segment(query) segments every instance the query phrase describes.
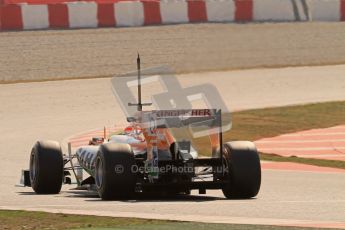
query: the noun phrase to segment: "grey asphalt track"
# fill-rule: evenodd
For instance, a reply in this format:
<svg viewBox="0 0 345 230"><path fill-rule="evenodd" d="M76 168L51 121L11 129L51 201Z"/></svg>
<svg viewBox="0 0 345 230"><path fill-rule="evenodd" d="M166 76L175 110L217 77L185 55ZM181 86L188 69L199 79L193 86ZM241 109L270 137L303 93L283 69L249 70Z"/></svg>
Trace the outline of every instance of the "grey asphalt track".
<svg viewBox="0 0 345 230"><path fill-rule="evenodd" d="M224 200L220 192L210 192L207 197L194 196L177 200L145 200L122 202L102 202L93 194L75 192L67 186L60 195L34 195L30 188L13 187L19 180L20 169L28 167L29 153L33 143L40 139L63 140L70 135L95 128L100 128L106 125L123 124L124 116L110 89L110 79L100 79L26 83L0 85L0 125L1 129L0 148L0 181L0 209L20 209L100 215L140 217L227 223L277 224L288 225L345 226L345 173L321 173L276 171L270 170L264 171L262 189L257 199L247 200ZM231 110L238 110L324 101L345 100L345 66L323 66L274 69L262 69L182 75L178 77L183 87L212 82L217 88ZM144 87L144 100L149 100L150 90Z"/></svg>
<svg viewBox="0 0 345 230"><path fill-rule="evenodd" d="M168 64L180 73L266 67L321 65L345 63L345 45L344 41L345 29L343 22L318 22L312 23L267 23L229 24L217 23L141 27L135 28L114 28L71 30L28 31L18 32L1 32L0 41L0 82L5 81L74 78L101 76L123 73L132 70L136 53L139 52L142 56L143 64L147 66L162 65Z"/></svg>
<svg viewBox="0 0 345 230"><path fill-rule="evenodd" d="M345 227L344 219L345 197L344 189L345 185L345 173L320 173L268 170L263 172L263 182L261 192L257 198L249 200L226 200L220 191L211 191L205 196L194 195L190 197L180 197L173 199L162 199L142 198L137 200L105 202L99 199L95 193L80 191L68 190L68 185L60 195L34 195L30 188L21 188L15 189L15 193L10 195L8 199L16 198L16 201L2 200L2 208L61 212L97 215L177 220L219 223L231 223L254 224L312 226L330 226Z"/></svg>

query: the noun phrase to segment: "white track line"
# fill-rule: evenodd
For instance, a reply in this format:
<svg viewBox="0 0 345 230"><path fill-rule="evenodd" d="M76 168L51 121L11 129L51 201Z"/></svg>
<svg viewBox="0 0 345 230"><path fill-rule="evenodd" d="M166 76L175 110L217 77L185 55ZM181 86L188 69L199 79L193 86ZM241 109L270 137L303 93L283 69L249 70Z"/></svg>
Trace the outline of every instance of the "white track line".
<svg viewBox="0 0 345 230"><path fill-rule="evenodd" d="M345 142L345 139L333 139L315 140L277 140L274 138L270 139L272 140L262 140L256 141L254 142L258 144L265 143L324 143Z"/></svg>
<svg viewBox="0 0 345 230"><path fill-rule="evenodd" d="M313 136L323 136L340 135L344 135L345 137L345 132L332 132L328 133L302 133L286 134L278 136L280 137L296 137Z"/></svg>
<svg viewBox="0 0 345 230"><path fill-rule="evenodd" d="M345 147L299 147L291 147L293 148L285 147L277 147L275 148L258 148L262 151L283 151L281 150L290 151L310 151L327 150L335 150L333 151L340 150L345 150Z"/></svg>

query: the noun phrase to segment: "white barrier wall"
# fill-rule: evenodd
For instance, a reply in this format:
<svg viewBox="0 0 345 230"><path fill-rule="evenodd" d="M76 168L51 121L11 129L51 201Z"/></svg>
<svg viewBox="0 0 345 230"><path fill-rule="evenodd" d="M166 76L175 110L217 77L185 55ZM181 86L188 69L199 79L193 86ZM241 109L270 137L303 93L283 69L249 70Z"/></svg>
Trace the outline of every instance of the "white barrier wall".
<svg viewBox="0 0 345 230"><path fill-rule="evenodd" d="M47 5L31 5L23 4L21 9L22 11L23 24L23 28L27 30L38 29L45 29L49 28L48 8Z"/></svg>
<svg viewBox="0 0 345 230"><path fill-rule="evenodd" d="M72 3L67 3L68 9L69 18L69 22L70 28L91 28L98 27L97 10L97 4L93 2L74 2Z"/></svg>
<svg viewBox="0 0 345 230"><path fill-rule="evenodd" d="M308 2L310 2L310 8L311 16L313 21L339 21L341 17L340 12L341 14L341 11L339 7L341 5L339 0L313 0Z"/></svg>
<svg viewBox="0 0 345 230"><path fill-rule="evenodd" d="M140 26L144 25L144 12L143 5L141 2L137 1L138 2L120 2L116 4L114 4L115 10L115 15L117 26Z"/></svg>
<svg viewBox="0 0 345 230"><path fill-rule="evenodd" d="M187 3L185 0L164 0L160 2L160 10L163 24L186 23L190 22L189 21Z"/></svg>
<svg viewBox="0 0 345 230"><path fill-rule="evenodd" d="M235 21L235 5L234 1L220 0L206 0L206 9L208 20L208 21L213 22L230 22Z"/></svg>
<svg viewBox="0 0 345 230"><path fill-rule="evenodd" d="M256 1L254 0L254 2L253 17L254 21L294 21L295 19L295 15L291 1L281 0L266 0Z"/></svg>
<svg viewBox="0 0 345 230"><path fill-rule="evenodd" d="M222 22L257 21L261 22L278 21L302 21L306 20L317 21L338 21L345 20L345 0L167 0L146 2L138 1L110 3L83 2L81 1L58 4L42 5L34 5L22 4L1 6L0 21L0 30L10 30L60 28L92 28L104 26L136 26L166 24L171 24L201 22Z"/></svg>

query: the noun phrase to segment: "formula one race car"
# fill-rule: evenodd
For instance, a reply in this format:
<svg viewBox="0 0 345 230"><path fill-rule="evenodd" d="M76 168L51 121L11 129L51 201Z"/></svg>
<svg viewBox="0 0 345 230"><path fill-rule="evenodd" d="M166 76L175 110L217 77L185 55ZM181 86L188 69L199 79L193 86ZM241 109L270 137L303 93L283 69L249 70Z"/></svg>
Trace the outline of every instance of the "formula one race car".
<svg viewBox="0 0 345 230"><path fill-rule="evenodd" d="M127 199L138 193L189 194L191 190L196 189L201 194L205 194L207 189L221 189L226 198L252 198L258 194L261 182L261 169L259 157L255 146L252 142L244 141L238 141L222 143L222 114L220 109L208 109L164 110L142 111L141 95L138 95L139 100L137 104L137 112L134 116L126 118L130 125L121 134L113 135L106 139L95 139L88 145L77 148L74 152L69 147L69 153L64 155L58 142L52 141L38 141L32 149L30 157L30 169L23 172L23 184L32 187L37 194L55 194L60 192L62 185L71 183L71 171L74 175L79 187L95 188L102 200ZM207 149L204 144L201 148L189 133L202 131L208 132L208 138L203 138L210 142ZM79 175L82 169L90 176L84 179ZM140 86L140 74L138 74L139 88Z"/></svg>

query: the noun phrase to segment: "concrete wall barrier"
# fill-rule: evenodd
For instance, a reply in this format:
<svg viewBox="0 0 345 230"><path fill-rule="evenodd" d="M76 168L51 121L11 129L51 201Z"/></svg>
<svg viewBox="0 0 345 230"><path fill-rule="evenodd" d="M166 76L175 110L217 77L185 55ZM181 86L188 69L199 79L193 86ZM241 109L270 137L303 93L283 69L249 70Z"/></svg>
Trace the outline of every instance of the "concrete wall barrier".
<svg viewBox="0 0 345 230"><path fill-rule="evenodd" d="M206 3L206 8L208 20L210 22L231 22L235 21L235 12L236 6L234 1L220 0L207 0Z"/></svg>
<svg viewBox="0 0 345 230"><path fill-rule="evenodd" d="M74 2L72 3L67 3L68 8L69 22L69 27L72 28L93 28L98 27L98 19L97 14L98 6L96 3L92 2Z"/></svg>
<svg viewBox="0 0 345 230"><path fill-rule="evenodd" d="M143 26L145 21L144 16L144 12L143 5L141 2L137 1L138 2L121 2L117 4L114 4L115 8L116 25L119 26Z"/></svg>
<svg viewBox="0 0 345 230"><path fill-rule="evenodd" d="M259 3L254 2L253 19L255 21L294 21L295 17L291 1L281 0L264 0Z"/></svg>
<svg viewBox="0 0 345 230"><path fill-rule="evenodd" d="M319 21L337 21L341 20L341 4L342 4L341 0L312 0L314 1L310 1L310 8L312 20Z"/></svg>
<svg viewBox="0 0 345 230"><path fill-rule="evenodd" d="M345 0L164 0L158 1L142 0L140 1L124 1L111 3L107 2L70 2L44 5L22 4L13 4L0 6L0 30L22 30L45 29L68 28L84 28L134 26L204 22L220 22L265 21L304 21L308 20L317 21L345 21Z"/></svg>

